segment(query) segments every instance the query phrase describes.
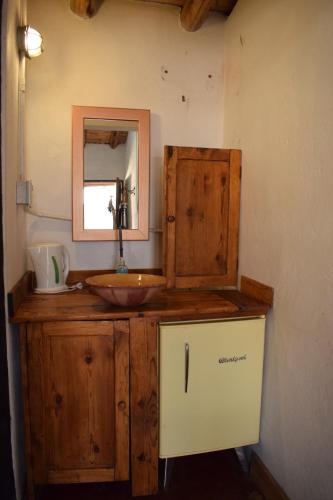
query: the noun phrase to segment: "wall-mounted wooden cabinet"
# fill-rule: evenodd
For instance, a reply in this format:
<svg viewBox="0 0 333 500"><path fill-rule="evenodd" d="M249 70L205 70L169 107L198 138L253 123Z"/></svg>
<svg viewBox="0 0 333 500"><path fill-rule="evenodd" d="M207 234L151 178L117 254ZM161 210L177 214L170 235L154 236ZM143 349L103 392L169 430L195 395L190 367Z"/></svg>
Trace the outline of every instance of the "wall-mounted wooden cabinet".
<svg viewBox="0 0 333 500"><path fill-rule="evenodd" d="M33 480L35 484L124 480L129 479L129 321L69 321L67 322L56 322L34 323L27 326L27 367L29 384L28 393L28 401L30 412L32 467Z"/></svg>
<svg viewBox="0 0 333 500"><path fill-rule="evenodd" d="M167 278L168 287L185 288L215 287L237 285L238 242L240 190L241 152L237 150L165 146L165 200L164 223L164 273Z"/></svg>

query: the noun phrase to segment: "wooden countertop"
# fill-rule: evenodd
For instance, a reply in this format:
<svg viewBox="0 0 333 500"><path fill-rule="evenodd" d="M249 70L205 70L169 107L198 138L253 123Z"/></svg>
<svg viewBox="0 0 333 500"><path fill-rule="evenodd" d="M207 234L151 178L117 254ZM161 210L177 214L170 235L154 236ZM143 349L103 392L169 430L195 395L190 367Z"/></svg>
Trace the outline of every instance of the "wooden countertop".
<svg viewBox="0 0 333 500"><path fill-rule="evenodd" d="M170 321L233 317L245 317L265 315L271 305L263 294L253 293L254 288L258 291L258 285L264 292L270 288L247 278L243 278L248 286L241 286L241 291L231 290L177 290L173 289L160 291L149 303L141 306L129 308L117 307L108 304L99 297L90 293L88 288L81 290L52 295L28 293L24 295L12 310L11 322L16 323L52 321L95 320L106 320L132 318L136 317L155 318L161 321Z"/></svg>

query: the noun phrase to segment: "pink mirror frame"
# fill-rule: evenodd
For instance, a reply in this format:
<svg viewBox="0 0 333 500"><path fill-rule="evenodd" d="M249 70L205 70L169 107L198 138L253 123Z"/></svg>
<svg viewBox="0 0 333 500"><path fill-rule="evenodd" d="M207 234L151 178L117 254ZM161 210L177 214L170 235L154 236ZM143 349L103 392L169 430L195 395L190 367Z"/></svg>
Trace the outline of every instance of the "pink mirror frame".
<svg viewBox="0 0 333 500"><path fill-rule="evenodd" d="M83 153L84 149L84 119L107 119L133 121L138 121L138 191L139 221L137 229L124 229L122 232L124 240L148 240L149 200L149 172L150 150L150 111L141 109L112 108L102 107L72 106L72 177L73 241L105 241L118 239L118 231L115 229L84 229L84 221L83 216L84 204L83 195L84 173L84 157Z"/></svg>

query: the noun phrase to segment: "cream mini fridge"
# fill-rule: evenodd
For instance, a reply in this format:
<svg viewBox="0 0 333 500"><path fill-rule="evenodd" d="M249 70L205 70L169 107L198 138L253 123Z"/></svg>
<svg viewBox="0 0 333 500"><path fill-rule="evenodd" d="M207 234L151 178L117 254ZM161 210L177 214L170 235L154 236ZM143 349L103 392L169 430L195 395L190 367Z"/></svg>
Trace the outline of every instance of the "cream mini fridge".
<svg viewBox="0 0 333 500"><path fill-rule="evenodd" d="M159 335L160 413L159 444L159 456L165 458L238 447L258 442L259 436L264 340L265 318L260 318L160 324Z"/></svg>

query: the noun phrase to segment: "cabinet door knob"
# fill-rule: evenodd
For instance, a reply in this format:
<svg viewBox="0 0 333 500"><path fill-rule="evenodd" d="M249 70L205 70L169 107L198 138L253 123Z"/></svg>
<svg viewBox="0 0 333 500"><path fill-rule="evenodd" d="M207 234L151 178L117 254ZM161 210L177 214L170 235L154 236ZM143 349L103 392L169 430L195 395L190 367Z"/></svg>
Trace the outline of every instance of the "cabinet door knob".
<svg viewBox="0 0 333 500"><path fill-rule="evenodd" d="M124 411L126 409L126 405L125 401L122 400L118 402L118 408L120 411Z"/></svg>
<svg viewBox="0 0 333 500"><path fill-rule="evenodd" d="M175 222L175 216L170 215L168 217L167 215L167 220L170 224L171 223Z"/></svg>

